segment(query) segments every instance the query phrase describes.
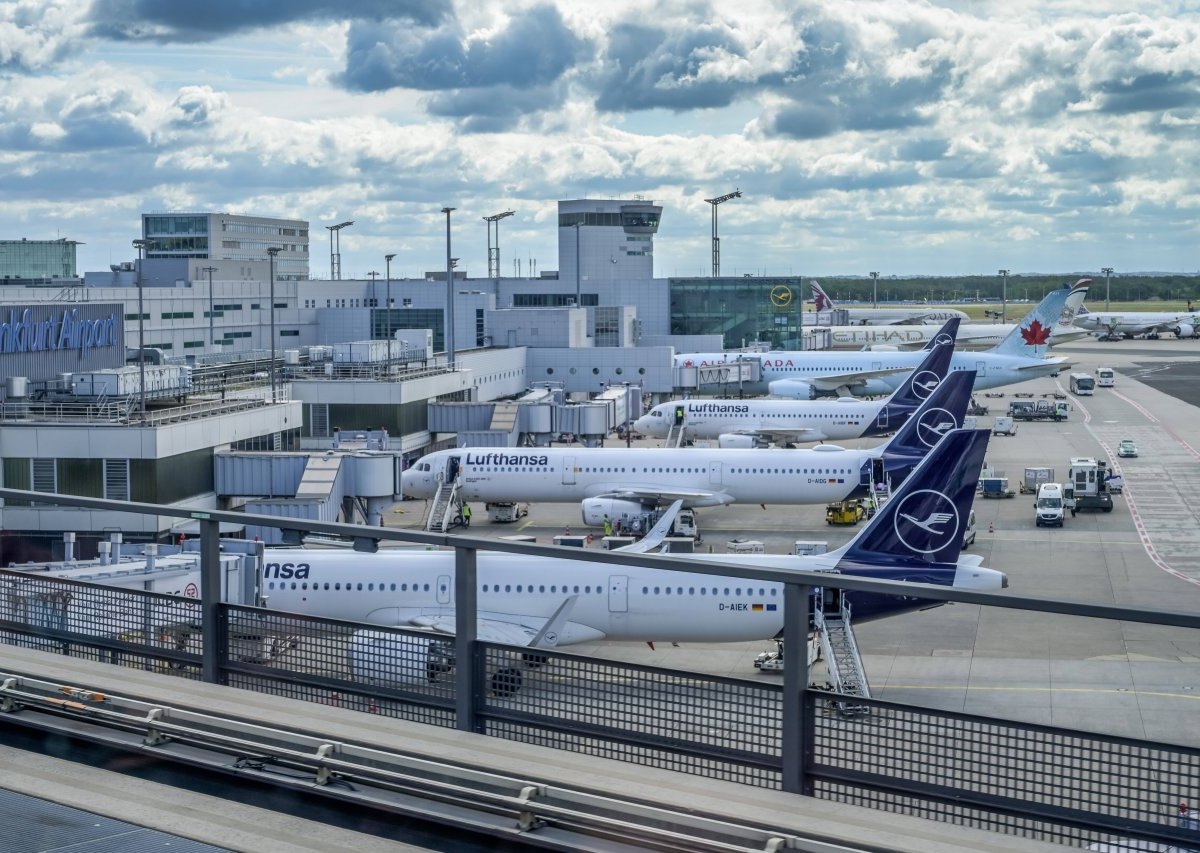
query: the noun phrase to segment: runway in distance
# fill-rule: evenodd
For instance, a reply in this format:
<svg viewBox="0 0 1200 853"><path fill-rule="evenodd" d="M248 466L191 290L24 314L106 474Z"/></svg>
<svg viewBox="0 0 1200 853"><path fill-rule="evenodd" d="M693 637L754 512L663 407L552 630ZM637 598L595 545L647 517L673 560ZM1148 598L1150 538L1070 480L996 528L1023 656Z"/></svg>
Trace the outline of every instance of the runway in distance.
<svg viewBox="0 0 1200 853"><path fill-rule="evenodd" d="M1091 312L1082 306L1074 320L1075 326L1096 334L1129 337L1140 335L1156 335L1162 332L1170 332L1181 338L1193 337L1200 326L1200 319L1195 312Z"/></svg>
<svg viewBox="0 0 1200 853"><path fill-rule="evenodd" d="M822 352L774 351L765 353L696 353L675 355L676 368L695 367L703 371L733 361L759 361L761 376L757 381L714 383L700 387L715 393L769 394L779 397L814 399L823 396L873 396L891 394L924 357L918 352ZM974 390L983 390L1059 373L1070 365L1063 357L1044 358L1050 331L1058 321L1070 297L1083 298L1091 279L1081 279L1076 285L1051 291L997 347L982 353L955 352L951 360L951 372L969 370L976 371Z"/></svg>
<svg viewBox="0 0 1200 853"><path fill-rule="evenodd" d="M479 550L477 554L479 640L536 648L550 648L591 641L731 642L775 638L784 628L783 584L750 579ZM686 554L675 558L684 565L716 562L789 571L812 580L811 571L983 590L997 590L1007 585L1004 573L981 567L978 556L960 557L963 527L968 519L988 441L987 430L951 430L856 537L841 548L820 556ZM373 648L380 668L393 680L423 682L436 675L438 636L455 633L454 552L390 551L370 554L325 550L267 550L261 588L270 609L387 626L427 629L432 637L392 636L369 631L357 645ZM924 608L934 603L915 592L904 596L847 592L856 622Z"/></svg>
<svg viewBox="0 0 1200 853"><path fill-rule="evenodd" d="M957 319L965 323L969 318L965 313L956 309L934 308L911 306L892 308L862 308L861 307L844 308L848 315L848 321L851 326L874 325L919 325L926 324L939 325L950 319ZM822 314L827 315L838 308L816 280L809 280L816 315L817 325L830 325L819 321Z"/></svg>
<svg viewBox="0 0 1200 853"><path fill-rule="evenodd" d="M750 446L756 438L782 445L790 443L853 439L877 436L896 431L945 378L956 343L955 334L960 322L953 318L939 329L927 346L925 358L905 379L891 396L883 400L859 400L854 398L810 400L744 399L698 399L676 400L656 405L634 423L634 429L644 435L665 439L674 429L689 439L718 439L721 447Z"/></svg>
<svg viewBox="0 0 1200 853"><path fill-rule="evenodd" d="M443 483L457 483L457 497L463 501L580 503L584 524L602 525L605 518L630 521L657 505L680 500L687 507L705 507L744 503L771 504L820 504L871 495L877 483L898 484L946 432L963 424L972 377L968 371L949 375L885 445L868 449L846 449L832 444L807 449L569 448L460 448L427 454L401 475L404 496L431 499Z"/></svg>

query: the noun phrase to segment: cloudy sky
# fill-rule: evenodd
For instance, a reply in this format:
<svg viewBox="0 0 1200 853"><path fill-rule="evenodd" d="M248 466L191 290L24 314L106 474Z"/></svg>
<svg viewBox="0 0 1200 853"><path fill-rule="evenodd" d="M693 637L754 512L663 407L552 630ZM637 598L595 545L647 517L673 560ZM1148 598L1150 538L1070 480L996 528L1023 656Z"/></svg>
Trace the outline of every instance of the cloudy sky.
<svg viewBox="0 0 1200 853"><path fill-rule="evenodd" d="M744 196L720 206L722 274L975 273L1057 271L1200 271L1200 7L1194 2L1082 0L976 0L969 2L754 0L586 0L291 0L281 3L234 0L0 0L0 238L78 239L81 270L131 258L141 211L214 210L308 219L313 224L312 272L328 275L328 224L354 219L341 244L345 277L383 269L383 254L397 252L393 274L413 275L445 265L443 205L454 206L454 252L471 275L487 275L486 215L515 210L501 225L501 274L557 269L556 201L571 198L648 198L665 206L656 248L657 275L707 275L711 268L711 198L740 188Z"/></svg>

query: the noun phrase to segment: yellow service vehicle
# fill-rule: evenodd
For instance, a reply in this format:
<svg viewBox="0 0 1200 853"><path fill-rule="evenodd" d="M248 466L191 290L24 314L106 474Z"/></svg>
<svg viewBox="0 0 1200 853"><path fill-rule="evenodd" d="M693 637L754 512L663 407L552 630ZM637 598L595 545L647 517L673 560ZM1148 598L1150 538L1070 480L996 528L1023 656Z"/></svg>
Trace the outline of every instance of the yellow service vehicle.
<svg viewBox="0 0 1200 853"><path fill-rule="evenodd" d="M828 525L854 525L867 518L867 512L861 501L855 500L848 500L839 502L827 504L826 513L826 520Z"/></svg>

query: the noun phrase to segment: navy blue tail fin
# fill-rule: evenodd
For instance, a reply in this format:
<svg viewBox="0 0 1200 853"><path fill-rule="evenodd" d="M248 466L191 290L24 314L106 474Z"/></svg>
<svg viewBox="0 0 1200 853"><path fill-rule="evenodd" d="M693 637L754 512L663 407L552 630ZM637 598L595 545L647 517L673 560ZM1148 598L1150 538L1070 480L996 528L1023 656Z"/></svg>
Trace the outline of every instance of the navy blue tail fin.
<svg viewBox="0 0 1200 853"><path fill-rule="evenodd" d="M949 342L952 347L955 342L961 321L960 318L954 317L945 323L941 329L922 347L922 351L929 352L946 343L946 336L949 336Z"/></svg>
<svg viewBox="0 0 1200 853"><path fill-rule="evenodd" d="M929 398L946 378L954 351L956 336L960 320L952 317L931 339L925 350L927 355L885 402L872 425L863 432L864 437L884 434L894 431L906 423L923 402Z"/></svg>
<svg viewBox="0 0 1200 853"><path fill-rule="evenodd" d="M905 477L912 467L929 453L947 432L962 426L976 375L972 369L950 372L882 449L885 471L894 483Z"/></svg>
<svg viewBox="0 0 1200 853"><path fill-rule="evenodd" d="M964 530L968 522L990 435L988 430L955 429L950 431L920 463L859 534L839 552L837 567L843 571L866 568L882 568L933 563L957 563L961 550Z"/></svg>

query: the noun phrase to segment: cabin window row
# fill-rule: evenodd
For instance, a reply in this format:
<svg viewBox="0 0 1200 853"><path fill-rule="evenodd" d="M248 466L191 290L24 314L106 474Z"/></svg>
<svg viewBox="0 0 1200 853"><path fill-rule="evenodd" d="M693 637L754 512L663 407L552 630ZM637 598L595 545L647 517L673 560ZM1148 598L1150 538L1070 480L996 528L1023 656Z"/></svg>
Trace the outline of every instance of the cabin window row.
<svg viewBox="0 0 1200 853"><path fill-rule="evenodd" d="M314 583L290 581L277 582L272 580L267 586L269 590L280 589L324 591L399 591L403 592L412 591L430 591L430 584L404 583L400 584L394 583L389 584L379 583L347 583L335 582Z"/></svg>
<svg viewBox="0 0 1200 853"><path fill-rule="evenodd" d="M723 588L687 587L686 595L692 596L699 595L704 596L708 595L730 597L777 597L779 588ZM643 586L642 595L685 595L685 590L683 586L675 587Z"/></svg>

